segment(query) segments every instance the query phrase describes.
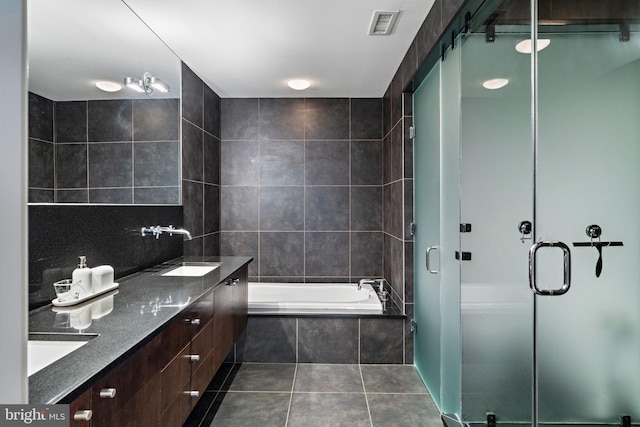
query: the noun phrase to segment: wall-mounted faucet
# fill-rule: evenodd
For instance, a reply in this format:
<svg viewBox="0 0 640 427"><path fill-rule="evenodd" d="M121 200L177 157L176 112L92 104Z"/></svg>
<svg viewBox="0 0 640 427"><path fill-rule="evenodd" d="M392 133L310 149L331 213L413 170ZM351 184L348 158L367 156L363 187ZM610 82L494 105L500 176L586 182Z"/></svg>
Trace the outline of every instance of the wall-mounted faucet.
<svg viewBox="0 0 640 427"><path fill-rule="evenodd" d="M376 283L377 282L373 279L362 279L358 282L357 289L360 290L361 290L363 284L370 284L372 285Z"/></svg>
<svg viewBox="0 0 640 427"><path fill-rule="evenodd" d="M177 229L170 225L168 227L157 225L158 226L142 227L141 230L141 236L154 235L157 240L162 233L169 233L170 236L177 234L186 236L186 240L192 240L192 236L191 236L190 232L185 229Z"/></svg>

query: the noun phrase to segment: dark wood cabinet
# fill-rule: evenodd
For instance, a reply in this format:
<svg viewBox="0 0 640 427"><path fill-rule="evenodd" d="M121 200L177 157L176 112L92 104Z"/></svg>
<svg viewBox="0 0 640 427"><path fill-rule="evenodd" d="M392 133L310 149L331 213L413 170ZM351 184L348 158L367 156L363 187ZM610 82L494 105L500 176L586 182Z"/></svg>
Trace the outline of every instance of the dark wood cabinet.
<svg viewBox="0 0 640 427"><path fill-rule="evenodd" d="M228 280L200 299L188 310L176 318L165 330L135 351L70 404L71 427L182 426L231 349L234 342L246 326L247 308L247 265L239 270ZM76 413L79 419L73 420Z"/></svg>

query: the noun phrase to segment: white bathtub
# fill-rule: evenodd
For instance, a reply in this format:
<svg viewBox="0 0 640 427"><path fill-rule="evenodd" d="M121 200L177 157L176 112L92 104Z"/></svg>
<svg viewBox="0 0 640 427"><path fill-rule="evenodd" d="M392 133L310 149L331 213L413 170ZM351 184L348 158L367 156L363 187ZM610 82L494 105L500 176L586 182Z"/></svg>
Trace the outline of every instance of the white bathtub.
<svg viewBox="0 0 640 427"><path fill-rule="evenodd" d="M382 305L371 285L365 283L359 291L356 284L350 283L282 283L248 282L248 306L249 314L383 314Z"/></svg>

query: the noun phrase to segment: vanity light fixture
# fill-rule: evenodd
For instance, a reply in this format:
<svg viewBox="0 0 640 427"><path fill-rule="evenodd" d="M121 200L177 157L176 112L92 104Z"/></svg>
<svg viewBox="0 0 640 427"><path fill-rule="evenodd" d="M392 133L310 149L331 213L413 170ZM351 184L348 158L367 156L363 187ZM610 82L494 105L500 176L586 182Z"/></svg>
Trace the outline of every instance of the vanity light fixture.
<svg viewBox="0 0 640 427"><path fill-rule="evenodd" d="M124 84L128 87L138 92L142 93L146 93L148 95L152 95L155 89L160 92L165 93L169 92L169 87L166 83L147 72L145 72L141 80L129 77L124 77Z"/></svg>
<svg viewBox="0 0 640 427"><path fill-rule="evenodd" d="M499 78L494 78L496 79L491 79L484 82L483 82L482 86L487 89L492 90L499 89L505 86L509 83L509 79Z"/></svg>
<svg viewBox="0 0 640 427"><path fill-rule="evenodd" d="M310 82L306 80L300 79L289 80L288 85L289 87L295 90L304 90L310 87Z"/></svg>
<svg viewBox="0 0 640 427"><path fill-rule="evenodd" d="M531 54L532 50L532 43L531 39L524 39L516 44L515 49L519 52L525 54ZM550 45L550 39L537 39L537 51L541 51Z"/></svg>
<svg viewBox="0 0 640 427"><path fill-rule="evenodd" d="M97 88L98 88L103 91L108 92L116 92L122 89L122 85L119 84L114 82L108 81L97 81L95 84Z"/></svg>

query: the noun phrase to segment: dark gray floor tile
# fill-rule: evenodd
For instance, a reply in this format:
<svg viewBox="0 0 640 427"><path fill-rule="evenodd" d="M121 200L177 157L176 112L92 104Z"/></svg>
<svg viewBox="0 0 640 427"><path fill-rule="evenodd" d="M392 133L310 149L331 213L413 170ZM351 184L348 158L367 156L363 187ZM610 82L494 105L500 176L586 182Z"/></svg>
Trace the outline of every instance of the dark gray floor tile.
<svg viewBox="0 0 640 427"><path fill-rule="evenodd" d="M365 395L352 393L294 393L292 399L287 427L342 427L371 426Z"/></svg>
<svg viewBox="0 0 640 427"><path fill-rule="evenodd" d="M426 388L414 366L410 365L361 365L362 374L366 393L428 393Z"/></svg>
<svg viewBox="0 0 640 427"><path fill-rule="evenodd" d="M442 427L439 412L432 400L431 395L421 394L368 394L368 401L371 415L373 427L385 427L389 426L400 427L413 427L417 426L426 427Z"/></svg>
<svg viewBox="0 0 640 427"><path fill-rule="evenodd" d="M359 366L354 364L347 365L335 364L300 364L297 369L294 388L294 392L343 392L364 393Z"/></svg>
<svg viewBox="0 0 640 427"><path fill-rule="evenodd" d="M217 411L210 425L212 427L227 427L231 426L254 427L285 427L290 398L290 393L268 393L246 392L239 393L229 392L219 394L213 409L217 406Z"/></svg>
<svg viewBox="0 0 640 427"><path fill-rule="evenodd" d="M224 387L231 391L274 391L291 392L293 385L294 375L296 367L295 364L242 364L233 378L233 382L229 385L225 384Z"/></svg>

